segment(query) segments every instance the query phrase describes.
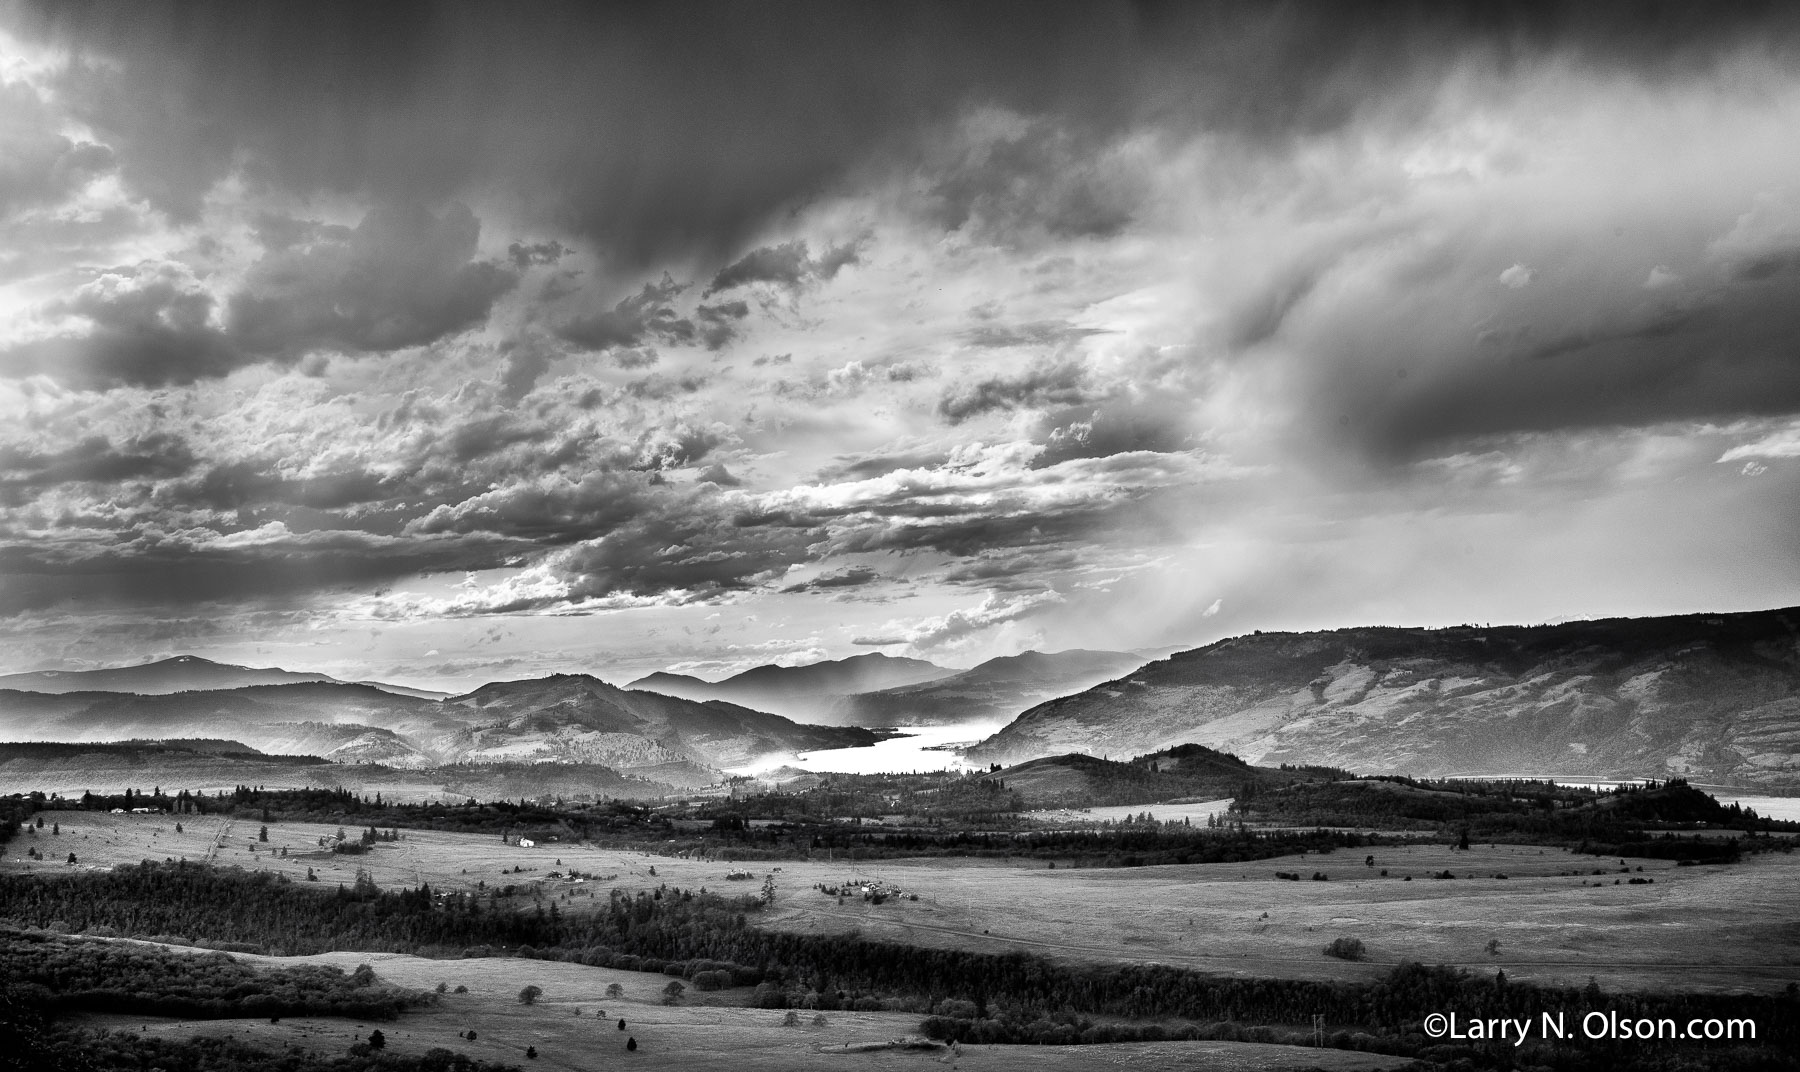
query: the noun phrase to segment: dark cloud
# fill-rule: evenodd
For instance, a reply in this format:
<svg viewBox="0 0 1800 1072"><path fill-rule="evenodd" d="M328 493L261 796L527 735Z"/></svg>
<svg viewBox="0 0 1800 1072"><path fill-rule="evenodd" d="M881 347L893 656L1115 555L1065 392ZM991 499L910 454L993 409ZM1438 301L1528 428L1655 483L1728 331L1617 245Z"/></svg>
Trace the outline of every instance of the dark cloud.
<svg viewBox="0 0 1800 1072"><path fill-rule="evenodd" d="M784 587L780 590L783 594L830 590L863 586L873 583L882 577L877 571L861 567L857 567L824 574L808 581Z"/></svg>
<svg viewBox="0 0 1800 1072"><path fill-rule="evenodd" d="M417 204L372 209L355 229L319 225L266 252L229 303L229 330L233 340L251 353L292 357L312 351L381 352L427 343L482 322L495 300L518 281L514 272L496 263L473 259L481 225L466 205L452 205L437 216Z"/></svg>
<svg viewBox="0 0 1800 1072"><path fill-rule="evenodd" d="M718 272L705 292L708 296L721 290L758 282L765 282L788 287L797 287L809 273L810 263L807 243L797 240L776 246L757 248Z"/></svg>
<svg viewBox="0 0 1800 1072"><path fill-rule="evenodd" d="M67 298L47 304L45 312L87 320L88 331L27 341L0 352L0 375L18 377L41 374L81 387L178 385L223 375L266 359L291 364L316 351L377 352L424 344L479 323L517 277L495 263L472 260L480 224L466 207L457 205L436 216L420 207L373 209L355 229L264 215L254 228L265 243L265 255L249 270L243 288L227 300L224 330L214 326L215 299L184 265L148 263L111 268Z"/></svg>
<svg viewBox="0 0 1800 1072"><path fill-rule="evenodd" d="M522 271L535 266L553 264L573 251L555 240L531 244L512 242L508 248L508 256L516 268Z"/></svg>
<svg viewBox="0 0 1800 1072"><path fill-rule="evenodd" d="M361 470L326 474L305 478L286 478L274 473L263 463L244 461L213 467L197 480L177 483L164 490L161 497L167 501L202 504L217 510L231 510L269 504L301 506L316 510L332 510L358 504L380 501L392 496L395 489L380 475Z"/></svg>
<svg viewBox="0 0 1800 1072"><path fill-rule="evenodd" d="M739 330L739 322L749 315L748 305L744 301L734 300L711 305L702 304L697 307L696 318L699 322L699 337L709 350L718 350L735 339Z"/></svg>
<svg viewBox="0 0 1800 1072"><path fill-rule="evenodd" d="M541 443L551 437L551 430L543 425L526 422L505 414L496 414L463 422L448 431L444 441L450 457L458 463L466 463L516 445Z"/></svg>
<svg viewBox="0 0 1800 1072"><path fill-rule="evenodd" d="M860 480L878 477L899 469L936 468L948 462L948 455L941 451L917 451L906 453L843 456L838 463L820 472L817 479L823 482L835 482L843 480Z"/></svg>
<svg viewBox="0 0 1800 1072"><path fill-rule="evenodd" d="M0 499L21 502L38 490L68 483L93 483L112 484L130 480L155 480L179 476L189 471L196 462L185 440L165 433L155 433L115 446L106 436L91 436L64 450L49 452L34 451L15 445L0 446Z"/></svg>
<svg viewBox="0 0 1800 1072"><path fill-rule="evenodd" d="M640 291L621 300L612 309L573 319L560 327L557 332L562 338L584 348L597 351L636 347L651 337L671 342L690 341L696 333L692 322L679 316L670 302L688 287L665 274L658 283L646 283Z"/></svg>
<svg viewBox="0 0 1800 1072"><path fill-rule="evenodd" d="M601 539L572 548L557 566L571 579L574 596L592 598L624 593L655 594L684 591L702 596L752 587L780 575L789 567L817 557L813 547L825 535L820 531L779 526L741 527L706 500L711 485L704 485L702 494L686 498L670 498Z"/></svg>
<svg viewBox="0 0 1800 1072"><path fill-rule="evenodd" d="M0 375L15 377L46 375L75 387L182 384L227 374L247 362L236 344L210 324L214 301L186 272L172 265L145 264L113 269L78 290L72 297L50 303L48 312L86 319L90 329L84 334L55 336L21 343L0 351Z"/></svg>
<svg viewBox="0 0 1800 1072"><path fill-rule="evenodd" d="M953 425L991 411L1024 407L1065 406L1089 400L1091 390L1085 368L1076 360L1041 363L1018 375L994 377L949 388L938 402L938 413Z"/></svg>
<svg viewBox="0 0 1800 1072"><path fill-rule="evenodd" d="M700 474L698 480L702 482L711 483L720 487L740 487L744 482L734 475L721 463L714 463Z"/></svg>
<svg viewBox="0 0 1800 1072"><path fill-rule="evenodd" d="M830 280L843 268L860 262L861 251L866 239L829 247L816 259L810 255L808 242L801 240L754 249L718 272L704 293L709 296L720 291L757 283L764 283L787 289L797 289L809 282Z"/></svg>
<svg viewBox="0 0 1800 1072"><path fill-rule="evenodd" d="M16 32L106 58L74 73L63 93L118 156L127 185L170 213L191 219L206 191L240 161L255 181L293 192L441 199L506 188L544 226L571 227L623 265L647 266L684 252L736 250L771 217L879 154L904 154L924 132L978 103L1065 120L1051 130L1114 127L1167 117L1260 140L1337 128L1376 102L1482 56L1503 65L1532 63L1550 52L1655 76L1705 70L1720 51L1747 41L1774 52L1791 50L1797 13L1781 4L1499 4L1159 5L1056 3L682 8L537 4L528 19L501 7L417 3L193 6L149 1L130 4L64 2L23 8ZM946 220L1030 215L1063 232L1091 233L1117 227L1129 210L1104 183L1080 174L1079 139L1058 149L1054 133L977 158L938 189ZM1041 209L1007 191L1001 179L1017 175L1050 198ZM1045 185L1034 169L1074 161L1077 175Z"/></svg>
<svg viewBox="0 0 1800 1072"><path fill-rule="evenodd" d="M1800 331L1800 289L1791 278L1774 279L1734 283L1697 295L1593 314L1590 323L1553 333L1537 329L1488 327L1478 338L1447 348L1439 335L1399 330L1378 338L1360 327L1328 341L1300 384L1303 413L1295 432L1334 456L1349 446L1353 457L1402 464L1495 435L1613 427L1643 427L1676 420L1722 420L1800 413L1800 365L1793 360L1793 340Z"/></svg>
<svg viewBox="0 0 1800 1072"><path fill-rule="evenodd" d="M1046 448L1032 464L1039 469L1077 458L1100 458L1141 451L1164 453L1186 449L1190 444L1193 403L1177 395L1139 399L1114 399L1095 407L1079 407L1048 414L1039 425L1037 438Z"/></svg>

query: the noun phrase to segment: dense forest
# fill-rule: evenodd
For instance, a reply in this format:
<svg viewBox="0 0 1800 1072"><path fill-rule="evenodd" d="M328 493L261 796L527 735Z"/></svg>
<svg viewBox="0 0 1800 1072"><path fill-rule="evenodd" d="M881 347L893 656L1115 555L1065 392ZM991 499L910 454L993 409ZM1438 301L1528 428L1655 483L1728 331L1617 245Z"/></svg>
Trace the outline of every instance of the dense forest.
<svg viewBox="0 0 1800 1072"><path fill-rule="evenodd" d="M434 996L379 983L366 965L349 974L334 967L312 965L260 971L223 952L195 954L93 937L71 938L45 932L0 928L0 977L16 985L42 988L41 1006L52 1012L86 1011L197 1018L318 1015L391 1020L405 1009L429 1004Z"/></svg>

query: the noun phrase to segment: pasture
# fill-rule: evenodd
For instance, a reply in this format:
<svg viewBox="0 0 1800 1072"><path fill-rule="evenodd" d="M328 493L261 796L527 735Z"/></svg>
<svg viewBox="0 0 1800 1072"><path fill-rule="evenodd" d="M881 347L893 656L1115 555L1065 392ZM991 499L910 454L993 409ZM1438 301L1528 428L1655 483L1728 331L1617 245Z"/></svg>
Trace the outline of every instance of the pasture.
<svg viewBox="0 0 1800 1072"><path fill-rule="evenodd" d="M1800 859L1776 852L1729 866L1676 867L1671 861L1598 859L1554 848L1478 845L1465 852L1434 844L1399 845L1251 862L1082 870L994 860L924 859L859 862L821 859L744 864L557 843L524 849L488 836L412 830L357 857L330 854L316 845L335 825L270 823L268 844L256 842L259 823L190 816L176 835L173 817L48 811L44 830L9 845L0 872L62 872L70 850L85 868L173 857L284 871L302 882L310 866L323 884L351 883L360 867L387 888L427 882L440 891L515 884L553 899L568 913L604 901L609 889L641 890L663 885L754 895L772 875L776 896L760 925L816 933L858 931L866 937L930 946L1029 952L1070 960L1155 962L1252 977L1372 979L1403 959L1504 971L1514 979L1580 986L1591 976L1609 991L1663 988L1774 991L1795 979L1800 947L1794 890L1800 887ZM840 900L817 889L864 878L902 891L878 906L853 895ZM1321 949L1337 936L1361 939L1368 953L1359 963L1325 957ZM585 884L547 875L572 868L597 876ZM22 856L35 843L47 857L41 863ZM729 871L750 871L750 881L727 881ZM51 821L64 823L61 837L48 835ZM1276 872L1299 873L1301 881L1277 880Z"/></svg>
<svg viewBox="0 0 1800 1072"><path fill-rule="evenodd" d="M682 1070L725 1067L741 1072L829 1069L960 1069L1025 1072L1121 1067L1157 1072L1205 1066L1239 1072L1311 1069L1352 1072L1401 1066L1405 1060L1338 1050L1223 1042L1151 1043L1069 1047L966 1046L953 1053L940 1046L927 1050L869 1049L915 1033L922 1018L918 1014L828 1012L822 1025L804 1011L797 1026L784 1026L784 1011L748 1008L749 987L696 995L675 1006L661 1005L666 976L520 959L431 960L391 954L332 953L309 958L239 957L273 966L321 962L348 970L368 962L383 981L421 989L468 986L468 994L446 994L438 1008L406 1013L395 1023L289 1016L274 1024L262 1019L200 1021L92 1015L85 1022L152 1035L227 1035L280 1051L291 1044L322 1053L341 1052L379 1027L390 1051L419 1054L438 1046L476 1058L568 1072L617 1067L626 1059L636 1068ZM519 1005L516 995L529 984L545 992L534 1006ZM622 998L606 998L606 988L615 982L624 988ZM636 1038L638 1050L627 1053L626 1038ZM538 1051L535 1062L524 1058L528 1045Z"/></svg>

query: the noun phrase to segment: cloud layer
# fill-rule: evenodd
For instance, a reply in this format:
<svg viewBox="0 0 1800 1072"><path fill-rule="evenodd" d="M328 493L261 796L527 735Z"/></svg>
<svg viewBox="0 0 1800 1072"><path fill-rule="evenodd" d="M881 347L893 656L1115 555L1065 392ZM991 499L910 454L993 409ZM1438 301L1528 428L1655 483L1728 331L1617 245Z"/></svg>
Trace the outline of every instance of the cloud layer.
<svg viewBox="0 0 1800 1072"><path fill-rule="evenodd" d="M965 662L1030 646L1130 647L1192 642L1259 627L1573 616L1800 602L1792 509L1800 455L1800 184L1800 16L1787 7L1655 5L1332 7L998 5L795 11L543 8L529 20L491 9L402 4L322 8L53 5L12 8L0 26L0 624L18 666L120 660L187 647L341 670L379 649L383 673L442 675L446 650L532 667L707 665L849 654L866 645Z"/></svg>

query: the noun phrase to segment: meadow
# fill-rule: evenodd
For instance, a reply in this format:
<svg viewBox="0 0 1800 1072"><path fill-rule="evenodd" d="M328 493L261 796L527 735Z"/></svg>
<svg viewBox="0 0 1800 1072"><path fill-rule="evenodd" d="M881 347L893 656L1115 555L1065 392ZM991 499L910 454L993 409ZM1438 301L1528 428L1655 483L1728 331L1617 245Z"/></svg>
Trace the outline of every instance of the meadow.
<svg viewBox="0 0 1800 1072"><path fill-rule="evenodd" d="M339 829L323 823L271 823L265 844L255 822L190 815L176 834L172 816L47 811L45 828L9 844L0 872L59 873L73 850L82 869L175 858L283 872L301 882L311 867L321 883L353 883L360 868L386 889L429 884L439 891L515 885L525 894L541 893L569 913L604 901L610 888L632 891L668 886L752 895L772 878L775 898L757 925L813 933L859 932L867 938L994 952L1015 950L1078 961L1159 963L1249 977L1370 979L1404 960L1455 965L1537 982L1581 986L1592 976L1606 990L1656 990L1678 977L1686 990L1771 992L1786 986L1800 957L1800 935L1791 925L1800 860L1781 852L1750 856L1738 864L1680 867L1668 860L1599 859L1552 847L1477 844L1468 850L1418 843L1235 863L1100 869L1021 865L1003 860L811 860L745 863L557 843L522 849L493 836L414 830L354 857L321 850L316 842ZM819 890L865 880L899 892L880 904ZM1323 955L1324 946L1339 936L1361 940L1366 959L1348 962ZM46 854L42 863L22 855L33 844ZM595 877L589 882L568 878L570 869Z"/></svg>
<svg viewBox="0 0 1800 1072"><path fill-rule="evenodd" d="M575 1072L614 1067L628 1058L633 1067L679 1070L726 1067L741 1072L823 1069L964 1069L1006 1072L1122 1067L1157 1072L1204 1066L1242 1072L1316 1068L1344 1072L1398 1067L1402 1059L1338 1050L1230 1042L1163 1042L1071 1047L969 1046L884 1049L897 1039L917 1038L918 1014L829 1012L819 1024L810 1011L789 1027L783 1011L749 1008L750 988L687 994L676 1007L662 1004L665 976L554 962L505 958L434 960L395 954L332 953L309 957L271 958L240 954L238 958L273 966L319 962L351 970L367 962L384 982L421 989L467 986L467 994L448 993L437 1008L404 1013L397 1022L362 1022L320 1017L283 1017L278 1024L263 1020L188 1020L102 1015L83 1016L83 1023L151 1035L225 1034L279 1051L293 1044L324 1053L344 1050L379 1027L392 1051L417 1054L439 1047L480 1059ZM527 985L542 987L543 995L530 1007L519 1003L517 994ZM622 996L607 997L608 986L620 985ZM639 1048L627 1054L626 1039L635 1038ZM536 1060L525 1059L526 1047L536 1048Z"/></svg>

